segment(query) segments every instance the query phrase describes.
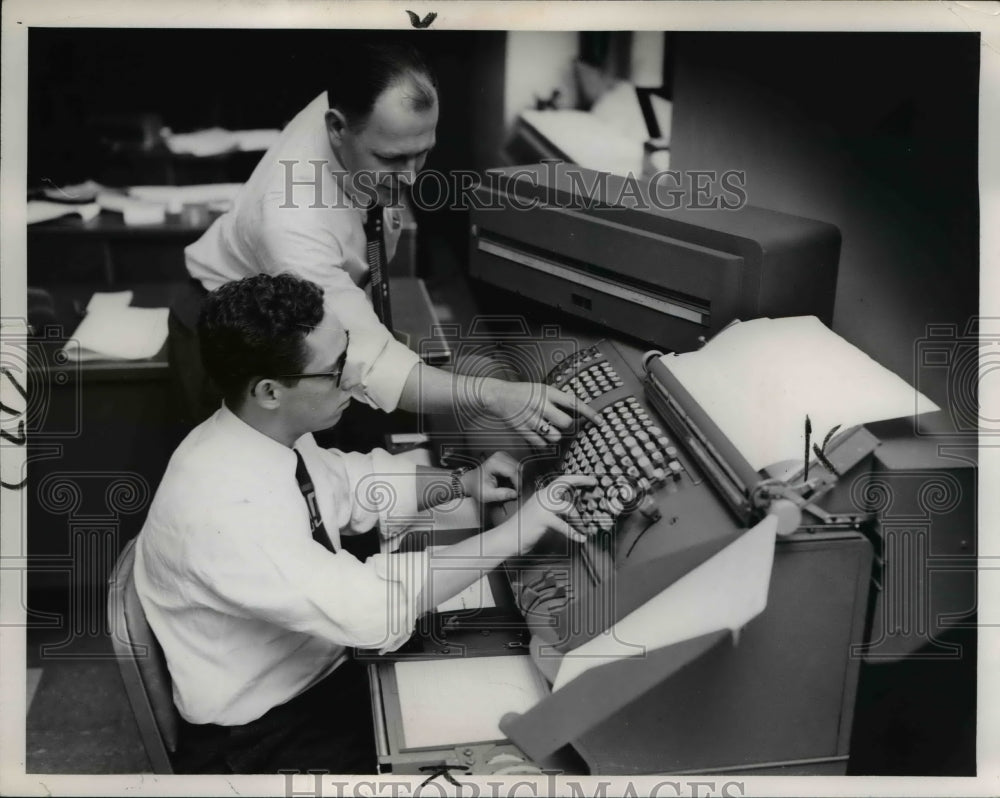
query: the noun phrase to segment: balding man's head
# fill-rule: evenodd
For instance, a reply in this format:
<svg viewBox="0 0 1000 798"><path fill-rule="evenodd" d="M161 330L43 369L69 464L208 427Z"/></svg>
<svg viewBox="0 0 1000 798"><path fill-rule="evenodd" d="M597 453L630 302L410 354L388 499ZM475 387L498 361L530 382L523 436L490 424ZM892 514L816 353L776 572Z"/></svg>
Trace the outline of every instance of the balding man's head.
<svg viewBox="0 0 1000 798"><path fill-rule="evenodd" d="M401 87L403 99L408 109L419 113L431 110L437 103L437 85L435 77L418 51L411 47L391 44L379 44L353 48L340 54L336 71L327 87L330 108L340 110L351 129L357 131L366 125L379 97L390 88Z"/></svg>
<svg viewBox="0 0 1000 798"><path fill-rule="evenodd" d="M434 77L413 48L391 46L365 48L354 68L342 67L338 87L329 91L330 108L326 115L326 126L331 148L350 177L349 182L365 199L364 204L376 201L383 205L397 203L403 186L412 184L436 141L438 103Z"/></svg>

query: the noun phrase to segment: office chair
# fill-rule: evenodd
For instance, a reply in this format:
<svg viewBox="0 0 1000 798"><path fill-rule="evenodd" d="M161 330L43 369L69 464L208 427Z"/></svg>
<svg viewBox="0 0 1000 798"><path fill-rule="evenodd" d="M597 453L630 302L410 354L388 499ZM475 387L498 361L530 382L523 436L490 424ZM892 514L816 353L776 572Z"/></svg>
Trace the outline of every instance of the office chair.
<svg viewBox="0 0 1000 798"><path fill-rule="evenodd" d="M128 542L119 556L109 582L108 617L113 646L128 698L138 726L141 738L155 774L169 774L173 772L171 754L176 751L178 732L178 715L172 700L172 684L163 652L147 622L134 583L135 538Z"/></svg>

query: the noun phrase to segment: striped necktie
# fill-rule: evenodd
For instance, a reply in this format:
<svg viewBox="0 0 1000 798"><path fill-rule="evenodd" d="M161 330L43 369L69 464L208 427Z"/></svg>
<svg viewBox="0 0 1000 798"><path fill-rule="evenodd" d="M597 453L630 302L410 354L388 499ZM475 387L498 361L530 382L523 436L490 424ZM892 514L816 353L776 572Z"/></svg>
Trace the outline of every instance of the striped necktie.
<svg viewBox="0 0 1000 798"><path fill-rule="evenodd" d="M336 550L332 544L326 532L322 518L319 512L315 489L303 459L298 450L294 450L297 460L295 476L307 505L313 539L325 547L332 553L336 553Z"/></svg>
<svg viewBox="0 0 1000 798"><path fill-rule="evenodd" d="M384 326L392 333L393 329L390 304L388 268L386 262L383 225L383 206L376 204L368 208L364 231L367 243L367 257L373 307L377 316Z"/></svg>

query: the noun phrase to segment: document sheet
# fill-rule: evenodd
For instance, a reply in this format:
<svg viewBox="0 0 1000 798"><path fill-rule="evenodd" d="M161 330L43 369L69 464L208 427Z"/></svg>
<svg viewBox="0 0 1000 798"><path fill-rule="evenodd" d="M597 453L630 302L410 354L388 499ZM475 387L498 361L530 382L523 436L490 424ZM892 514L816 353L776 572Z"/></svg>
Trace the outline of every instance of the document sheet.
<svg viewBox="0 0 1000 798"><path fill-rule="evenodd" d="M841 431L855 425L939 410L937 405L812 316L744 321L724 329L698 351L681 354L667 354L661 360L756 470L789 460L803 461L805 449L805 418L810 417L813 442L821 444L828 431L839 424Z"/></svg>
<svg viewBox="0 0 1000 798"><path fill-rule="evenodd" d="M499 727L500 720L508 712L524 713L547 695L548 689L528 655L506 655L487 657L468 657L444 660L404 661L394 663L403 726L404 744L407 748L502 740L506 737Z"/></svg>
<svg viewBox="0 0 1000 798"><path fill-rule="evenodd" d="M67 357L79 361L99 359L142 359L154 357L165 344L168 334L168 321L169 309L133 307L121 302L130 300L129 292L121 292L117 297L113 294L105 295L96 302L92 300L88 307L88 312L64 348Z"/></svg>

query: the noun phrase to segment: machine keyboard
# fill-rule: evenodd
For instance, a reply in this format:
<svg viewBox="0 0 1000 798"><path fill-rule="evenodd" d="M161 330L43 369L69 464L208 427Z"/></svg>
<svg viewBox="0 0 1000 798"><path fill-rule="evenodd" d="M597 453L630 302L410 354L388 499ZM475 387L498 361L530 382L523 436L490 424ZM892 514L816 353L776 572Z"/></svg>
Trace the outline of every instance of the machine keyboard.
<svg viewBox="0 0 1000 798"><path fill-rule="evenodd" d="M549 376L549 383L569 394L589 403L603 395L625 384L610 362L604 359L597 345L577 353L556 367Z"/></svg>
<svg viewBox="0 0 1000 798"><path fill-rule="evenodd" d="M582 544L569 546L559 534L546 537L528 556L507 566L515 599L533 635L565 652L576 648L642 604L705 557L740 533L742 526L716 494L682 440L653 407L644 378L631 363L637 354L605 341L577 353L551 371L546 382L580 397L599 415L599 422L582 422L574 436L562 438L556 459L536 459L525 474L538 488L561 473L594 475L596 486L575 492L577 527L587 535Z"/></svg>
<svg viewBox="0 0 1000 798"><path fill-rule="evenodd" d="M637 386L634 375L628 372L629 387L599 343L582 350L552 370L546 379L549 383L598 408L601 424L588 423L564 450L560 465L564 473L594 475L599 484L577 494L577 510L583 522L582 530L591 536L606 537L613 532L619 518L634 511L644 498L667 488L672 492L681 487L684 466L678 458L678 451L666 433L651 416L644 403L632 393Z"/></svg>

